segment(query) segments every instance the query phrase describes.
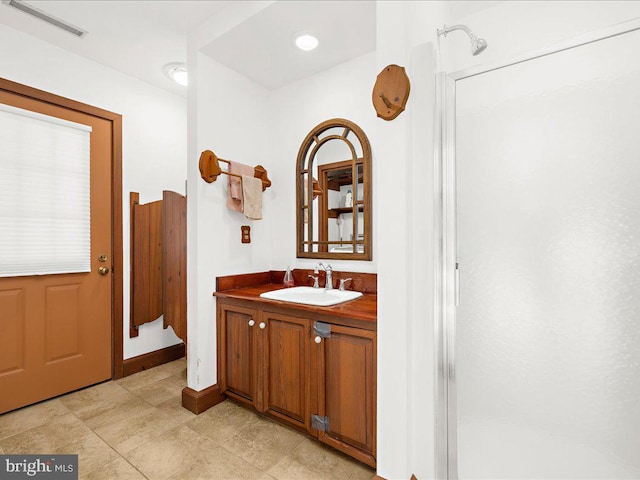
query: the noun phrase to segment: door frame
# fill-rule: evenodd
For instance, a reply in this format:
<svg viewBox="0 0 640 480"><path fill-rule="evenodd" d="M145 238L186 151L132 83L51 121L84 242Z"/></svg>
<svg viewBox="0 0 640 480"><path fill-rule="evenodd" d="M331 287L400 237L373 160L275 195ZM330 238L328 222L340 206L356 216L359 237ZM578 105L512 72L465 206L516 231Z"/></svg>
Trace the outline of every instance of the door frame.
<svg viewBox="0 0 640 480"><path fill-rule="evenodd" d="M47 92L2 78L0 78L0 90L89 115L111 122L112 128L111 184L112 188L111 204L112 210L111 226L112 246L111 256L112 260L112 313L111 317L112 329L111 343L112 361L112 379L123 378L123 238L122 185L122 116L118 114Z"/></svg>
<svg viewBox="0 0 640 480"><path fill-rule="evenodd" d="M435 437L436 441L435 462L436 479L458 479L457 417L456 364L455 342L456 338L456 307L458 293L456 220L456 175L455 146L456 120L455 116L456 96L456 82L465 79L617 36L640 30L640 18L577 36L564 41L519 55L508 60L487 63L451 73L436 71L436 141L434 157L434 263L435 267L434 298L434 325L436 364L435 395L436 402Z"/></svg>

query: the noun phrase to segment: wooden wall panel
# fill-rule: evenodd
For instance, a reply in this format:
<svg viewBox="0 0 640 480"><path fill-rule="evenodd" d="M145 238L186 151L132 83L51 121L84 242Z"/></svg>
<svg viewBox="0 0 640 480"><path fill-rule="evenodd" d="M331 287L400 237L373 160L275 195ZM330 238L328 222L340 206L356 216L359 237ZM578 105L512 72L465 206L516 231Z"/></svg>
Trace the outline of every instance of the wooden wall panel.
<svg viewBox="0 0 640 480"><path fill-rule="evenodd" d="M141 206L148 208L149 222L149 231L148 235L149 249L149 281L150 285L149 290L149 315L153 321L163 314L162 293L162 286L163 268L162 264L163 250L163 239L162 235L163 217L162 215L163 201L157 201Z"/></svg>
<svg viewBox="0 0 640 480"><path fill-rule="evenodd" d="M334 288L339 288L339 279L348 278L352 278L352 281L346 284L346 289L358 291L365 293L377 294L377 274L371 273L350 272L337 270L333 272L333 278ZM295 269L292 271L296 286L312 286L313 280L307 275L315 275L312 269ZM271 283L282 283L285 271L272 271ZM319 268L319 285L324 288L326 277L326 272Z"/></svg>
<svg viewBox="0 0 640 480"><path fill-rule="evenodd" d="M309 418L307 388L309 384L309 356L310 320L264 312L263 320L267 322L265 345L265 358L264 363L267 369L264 388L267 411L281 414L297 422L300 427L305 428Z"/></svg>
<svg viewBox="0 0 640 480"><path fill-rule="evenodd" d="M80 284L68 284L64 285L52 285L45 288L45 325L45 362L49 363L82 355L82 343L83 337L81 315L81 305Z"/></svg>
<svg viewBox="0 0 640 480"><path fill-rule="evenodd" d="M138 203L138 193L131 192L131 304L130 327L130 338L138 335L137 327L141 325L158 319L163 313L162 290L162 200L142 205Z"/></svg>
<svg viewBox="0 0 640 480"><path fill-rule="evenodd" d="M215 384L201 391L196 391L186 386L182 391L182 406L186 409L197 415L218 404L226 400L226 397L221 393L219 385Z"/></svg>
<svg viewBox="0 0 640 480"><path fill-rule="evenodd" d="M157 350L124 360L123 365L123 376L125 377L131 375L183 358L185 354L186 347L183 343Z"/></svg>
<svg viewBox="0 0 640 480"><path fill-rule="evenodd" d="M0 375L9 374L20 370L24 368L24 326L25 318L24 293L23 289L11 289L9 290L0 291L0 318L2 322L0 340Z"/></svg>
<svg viewBox="0 0 640 480"><path fill-rule="evenodd" d="M330 341L326 341L325 385L328 385L326 399L326 414L334 424L340 426L339 435L364 448L370 444L367 406L370 393L366 383L367 362L374 357L370 351L372 343L369 339L353 336L333 333Z"/></svg>
<svg viewBox="0 0 640 480"><path fill-rule="evenodd" d="M264 284L272 283L272 274L271 270L266 272L233 275L216 277L216 291L223 291L248 287ZM284 270L279 280L281 284L283 280Z"/></svg>
<svg viewBox="0 0 640 480"><path fill-rule="evenodd" d="M322 339L319 367L319 410L321 416L327 416L329 420L329 431L317 433L319 440L350 455L375 468L376 461L376 333L359 329L332 325L330 338Z"/></svg>
<svg viewBox="0 0 640 480"><path fill-rule="evenodd" d="M186 197L172 191L164 191L162 206L162 235L163 257L162 265L163 269L162 280L164 328L171 326L178 337L187 343L187 321L186 310L187 302L186 293L187 271L187 201Z"/></svg>
<svg viewBox="0 0 640 480"><path fill-rule="evenodd" d="M247 323L255 317L251 314L229 309L224 311L223 319L226 335L224 339L227 368L225 374L226 388L250 400L254 399L254 365L253 330Z"/></svg>

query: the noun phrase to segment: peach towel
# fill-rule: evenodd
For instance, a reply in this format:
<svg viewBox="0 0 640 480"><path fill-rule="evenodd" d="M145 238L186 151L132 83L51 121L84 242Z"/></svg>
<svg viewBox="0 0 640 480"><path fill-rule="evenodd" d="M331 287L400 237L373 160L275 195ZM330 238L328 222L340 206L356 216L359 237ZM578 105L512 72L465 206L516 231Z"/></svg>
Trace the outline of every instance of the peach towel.
<svg viewBox="0 0 640 480"><path fill-rule="evenodd" d="M262 219L262 180L254 177L244 176L242 178L243 204L243 213L248 219L257 220Z"/></svg>
<svg viewBox="0 0 640 480"><path fill-rule="evenodd" d="M243 194L242 183L240 178L228 175L228 183L227 208L242 213L244 209L243 204ZM255 168L238 162L230 162L228 169L228 172L240 175L253 177Z"/></svg>

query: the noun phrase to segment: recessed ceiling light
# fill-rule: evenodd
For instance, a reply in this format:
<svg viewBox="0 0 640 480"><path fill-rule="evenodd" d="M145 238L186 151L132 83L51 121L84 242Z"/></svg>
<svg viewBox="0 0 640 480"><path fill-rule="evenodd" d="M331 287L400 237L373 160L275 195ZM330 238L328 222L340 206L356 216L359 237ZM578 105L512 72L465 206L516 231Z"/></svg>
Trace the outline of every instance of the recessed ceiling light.
<svg viewBox="0 0 640 480"><path fill-rule="evenodd" d="M315 36L308 34L298 34L295 39L295 43L298 48L305 51L309 51L315 49L318 45L318 40Z"/></svg>
<svg viewBox="0 0 640 480"><path fill-rule="evenodd" d="M171 63L164 66L162 70L164 74L177 83L183 86L188 86L188 74L186 65L183 63Z"/></svg>

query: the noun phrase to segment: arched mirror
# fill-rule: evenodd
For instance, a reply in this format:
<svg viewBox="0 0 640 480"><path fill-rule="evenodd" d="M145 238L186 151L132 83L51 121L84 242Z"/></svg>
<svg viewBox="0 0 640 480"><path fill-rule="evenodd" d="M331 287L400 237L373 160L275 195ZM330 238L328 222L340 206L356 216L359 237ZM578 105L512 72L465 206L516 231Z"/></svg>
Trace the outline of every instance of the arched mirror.
<svg viewBox="0 0 640 480"><path fill-rule="evenodd" d="M371 195L371 148L364 131L356 124L344 119L331 119L316 126L307 136L300 147L297 159L297 201L297 257L310 258L361 260L372 260Z"/></svg>

